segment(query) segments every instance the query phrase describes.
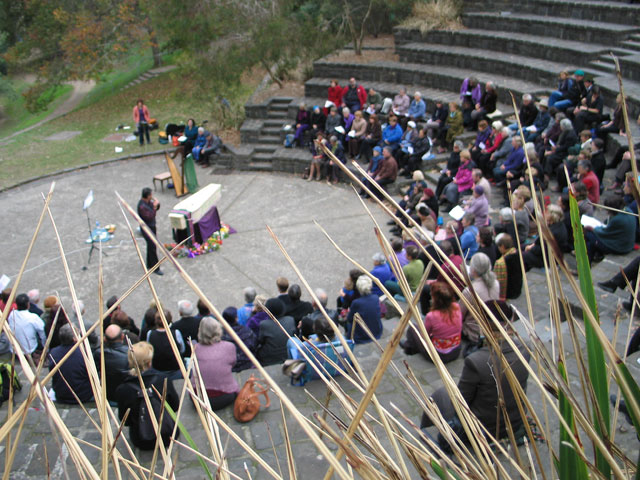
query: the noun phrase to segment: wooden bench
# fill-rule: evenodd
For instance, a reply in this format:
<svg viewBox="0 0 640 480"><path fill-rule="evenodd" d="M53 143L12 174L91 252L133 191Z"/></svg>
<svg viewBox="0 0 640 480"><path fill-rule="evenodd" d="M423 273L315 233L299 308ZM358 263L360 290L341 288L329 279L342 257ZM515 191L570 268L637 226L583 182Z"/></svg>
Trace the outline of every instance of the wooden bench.
<svg viewBox="0 0 640 480"><path fill-rule="evenodd" d="M166 171L158 174L153 177L154 190L156 190L156 181L160 181L160 183L162 191L164 190L164 183L172 179L170 171Z"/></svg>

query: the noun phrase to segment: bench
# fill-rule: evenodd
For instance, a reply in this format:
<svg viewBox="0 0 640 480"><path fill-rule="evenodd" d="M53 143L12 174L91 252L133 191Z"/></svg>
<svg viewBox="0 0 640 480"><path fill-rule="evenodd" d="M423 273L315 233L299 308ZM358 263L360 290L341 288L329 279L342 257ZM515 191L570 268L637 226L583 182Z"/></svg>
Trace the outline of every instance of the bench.
<svg viewBox="0 0 640 480"><path fill-rule="evenodd" d="M154 190L156 190L156 181L159 181L161 186L162 192L164 189L164 183L168 181L172 178L170 173L171 172L167 171L158 174L153 177Z"/></svg>

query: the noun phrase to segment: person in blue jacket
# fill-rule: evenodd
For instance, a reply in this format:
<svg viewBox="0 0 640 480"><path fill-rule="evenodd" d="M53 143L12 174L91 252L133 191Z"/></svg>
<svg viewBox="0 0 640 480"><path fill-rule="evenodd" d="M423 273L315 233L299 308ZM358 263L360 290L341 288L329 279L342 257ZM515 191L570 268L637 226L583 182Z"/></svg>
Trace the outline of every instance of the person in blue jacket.
<svg viewBox="0 0 640 480"><path fill-rule="evenodd" d="M390 116L389 119L388 124L382 133L382 138L381 145L382 147L387 146L392 147L393 149L397 148L401 140L403 133L402 127L398 124L398 120L396 116Z"/></svg>
<svg viewBox="0 0 640 480"><path fill-rule="evenodd" d="M475 215L471 213L466 213L461 220L461 223L464 230L459 239L462 252L462 257L469 260L478 250L477 237L478 233L478 229L475 225Z"/></svg>
<svg viewBox="0 0 640 480"><path fill-rule="evenodd" d="M361 296L352 302L347 316L345 329L348 339L352 336L355 343L363 343L370 342L371 338L368 334L359 324L354 321L355 313L359 314L375 339L380 339L383 329L381 317L379 297L372 292L372 281L367 275L361 275L356 282L356 287Z"/></svg>
<svg viewBox="0 0 640 480"><path fill-rule="evenodd" d="M426 105L424 101L421 97L421 92L416 91L414 95L414 99L411 101L408 112L408 115L411 120L417 121L421 121L425 119L426 111Z"/></svg>
<svg viewBox="0 0 640 480"><path fill-rule="evenodd" d="M378 252L373 255L372 259L374 264L374 266L370 273L375 277L379 279L382 284L384 285L386 281L392 279L393 274L389 265L386 260L385 256L382 253ZM382 292L380 288L374 283L372 287L372 293L381 296Z"/></svg>

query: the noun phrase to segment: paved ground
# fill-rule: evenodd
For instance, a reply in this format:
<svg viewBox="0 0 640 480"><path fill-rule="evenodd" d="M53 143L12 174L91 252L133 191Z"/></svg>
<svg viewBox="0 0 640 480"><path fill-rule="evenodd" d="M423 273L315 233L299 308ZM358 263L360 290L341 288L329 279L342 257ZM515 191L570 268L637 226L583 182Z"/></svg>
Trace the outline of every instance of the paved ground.
<svg viewBox="0 0 640 480"><path fill-rule="evenodd" d="M238 232L225 241L221 250L195 259L181 259L182 264L219 309L242 303L241 289L251 284L270 296L275 293L275 278L283 274L295 283L298 279L264 228L271 226L313 288L322 287L333 295L339 289L350 266L332 247L313 222L322 225L346 252L369 267L371 256L378 248L369 217L350 188L303 181L292 176L243 173L209 175L208 171L198 170L200 185L215 182L224 185L219 207L222 220L233 226ZM116 223L117 231L103 259L105 298L125 292L139 277L141 270L114 193L115 189L132 205L136 205L141 188L150 184L152 175L164 170L162 159L157 157L96 167L58 178L52 208L79 298L85 301L89 320L97 317L97 273L98 259L95 255L87 271L81 270L87 263L87 219L82 210L83 200L90 189L94 190L95 201L90 212L92 222ZM4 232L2 272L15 279L42 206L41 193L48 190L49 182L41 182L0 194L0 204L7 227ZM44 443L52 478L63 478L63 462L71 467L64 448L58 447L43 411L34 403L27 417L25 430L11 476L16 479L44 478L47 472ZM58 291L65 305L70 304L70 289L66 283L50 222L46 218L19 290L38 287L44 296ZM282 469L286 471L282 423L278 401L274 401L272 406L250 424L240 425L233 420L230 410L219 415L271 465L278 470L269 436L271 434ZM327 464L289 415L287 419L299 475L303 478L322 478ZM551 350L551 333L548 323L548 290L541 272L533 271L528 275L538 332ZM417 419L420 413L413 399L395 373L387 373L378 392L381 403L388 408L392 402L412 418ZM165 268L166 275L152 278L161 299L174 313L177 309L176 302L183 298L195 300L195 296L173 270ZM428 394L442 384L432 365L417 356L409 357L397 352L393 358L401 372L405 371L401 361L406 359ZM60 406L63 418L77 438L99 444L99 435L79 408ZM232 470L242 478L249 478L244 469L245 463L252 478L268 478L267 474L230 439L227 453ZM319 409L303 389L289 386L276 365L268 369L305 416L309 416ZM123 307L138 323L151 298L148 287L143 285L124 301ZM183 449L177 452L177 478L204 478L195 457ZM166 215L176 200L171 191L156 192L162 206L159 217L158 233L161 240L170 241L170 230ZM605 331L613 336L613 316L619 296L597 291ZM186 407L184 421L203 452L210 451L190 404ZM612 257L594 267L594 281L603 280L631 257ZM368 374L373 372L380 353L371 345L355 349ZM616 433L616 441L630 450L631 458L637 458L635 435L628 433ZM316 381L305 389L321 401L327 389ZM397 321L385 320L384 346ZM540 407L539 392L530 385L529 394L535 406ZM360 396L344 378L339 383L356 399ZM448 365L455 379L460 373L462 360ZM629 319L622 315L619 336L626 335ZM87 446L87 456L98 464L99 455ZM522 312L526 313L524 297L514 303ZM571 384L580 385L574 368L571 375ZM152 461L147 454L137 452L144 463ZM0 469L4 463L4 446L0 446ZM386 218L374 211L375 218L384 223ZM244 371L238 378L242 382L249 374ZM633 372L639 377L634 357ZM625 341L618 341L621 352ZM7 404L0 411L5 415Z"/></svg>

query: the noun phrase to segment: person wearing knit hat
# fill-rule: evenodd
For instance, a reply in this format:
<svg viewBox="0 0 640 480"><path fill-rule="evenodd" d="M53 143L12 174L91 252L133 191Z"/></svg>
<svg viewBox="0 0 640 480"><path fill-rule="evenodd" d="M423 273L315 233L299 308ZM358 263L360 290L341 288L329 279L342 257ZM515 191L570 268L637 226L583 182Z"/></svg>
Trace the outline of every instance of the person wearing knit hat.
<svg viewBox="0 0 640 480"><path fill-rule="evenodd" d="M49 296L45 298L43 303L44 311L40 316L43 321L46 325L50 319L51 315L51 311L55 306L59 304L58 297L54 296Z"/></svg>

